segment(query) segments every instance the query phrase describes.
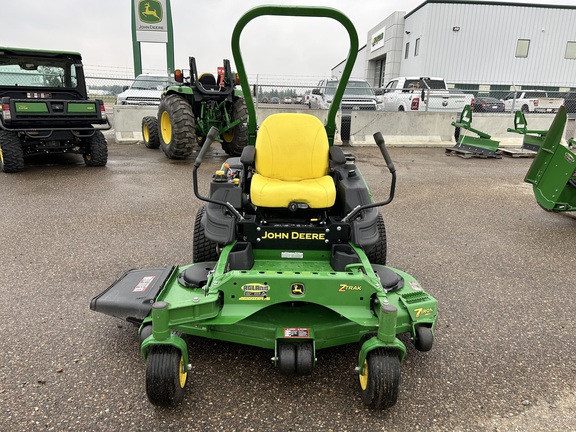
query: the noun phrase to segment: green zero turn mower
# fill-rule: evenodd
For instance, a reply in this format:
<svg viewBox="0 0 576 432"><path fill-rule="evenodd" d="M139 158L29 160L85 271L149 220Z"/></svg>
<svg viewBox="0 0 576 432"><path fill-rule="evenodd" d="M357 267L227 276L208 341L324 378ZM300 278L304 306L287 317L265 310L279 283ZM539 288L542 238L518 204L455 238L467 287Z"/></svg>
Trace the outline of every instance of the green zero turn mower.
<svg viewBox="0 0 576 432"><path fill-rule="evenodd" d="M157 117L147 116L142 119L142 132L145 145L149 148L161 148L169 159L183 159L192 155L195 143L202 147L211 128L215 127L218 131L216 139L221 142L222 149L230 156L239 156L247 143L246 107L241 90L236 88L237 76L231 69L229 60L223 59L223 66L218 68L217 77L210 73L198 74L195 58L189 57L190 77L184 77L184 69L175 70L174 77L179 84L167 87L161 98Z"/></svg>
<svg viewBox="0 0 576 432"><path fill-rule="evenodd" d="M397 335L404 333L410 335L416 349L426 352L432 348L438 304L411 275L386 265L386 230L378 208L392 202L397 174L379 133L374 135L391 175L390 196L384 201L375 201L351 155L334 146L335 117L357 54L358 37L351 21L337 10L322 7L262 6L250 10L238 22L233 32L232 48L247 103L249 142L240 157L229 158L212 177L208 197L199 194L197 171L211 143L219 134L213 127L193 166L194 194L205 203L196 216L194 227L193 263L182 266L128 271L105 291L91 300L91 309L138 324L142 355L146 361L146 387L149 400L158 406L173 406L182 400L190 368L186 335L239 343L273 350L273 363L284 375L309 375L314 371L319 350L351 343L361 343L356 365L362 401L369 407L383 409L393 406L399 395L400 367L407 349ZM249 21L264 15L332 18L342 24L351 38L348 58L325 124L309 114L290 113L270 115L257 129L254 107L239 47L240 34Z"/></svg>

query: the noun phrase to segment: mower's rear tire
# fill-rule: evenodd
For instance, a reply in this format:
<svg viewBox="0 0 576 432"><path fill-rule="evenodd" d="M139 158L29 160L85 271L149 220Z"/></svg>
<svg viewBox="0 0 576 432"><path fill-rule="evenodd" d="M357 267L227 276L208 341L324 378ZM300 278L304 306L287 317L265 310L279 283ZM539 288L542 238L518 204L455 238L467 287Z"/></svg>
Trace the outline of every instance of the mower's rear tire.
<svg viewBox="0 0 576 432"><path fill-rule="evenodd" d="M108 154L107 142L105 137L101 131L95 131L93 135L89 139L89 146L83 156L84 161L86 166L97 167L105 166L107 164Z"/></svg>
<svg viewBox="0 0 576 432"><path fill-rule="evenodd" d="M157 149L160 145L158 125L158 121L156 117L152 116L147 116L142 119L142 134L144 143L147 148L153 149Z"/></svg>
<svg viewBox="0 0 576 432"><path fill-rule="evenodd" d="M385 225L383 217L379 212L376 220L379 237L379 242L366 254L371 264L386 265L387 251L387 242Z"/></svg>
<svg viewBox="0 0 576 432"><path fill-rule="evenodd" d="M0 166L3 172L8 173L14 173L24 171L24 158L23 149L19 137L12 132L4 131L0 131Z"/></svg>
<svg viewBox="0 0 576 432"><path fill-rule="evenodd" d="M184 389L187 379L187 365L184 365L182 353L175 347L168 345L154 345L150 347L147 359L146 372L146 391L149 401L156 406L167 407L172 407L181 402L184 396Z"/></svg>
<svg viewBox="0 0 576 432"><path fill-rule="evenodd" d="M285 375L294 375L296 372L296 347L294 344L284 343L279 343L277 349L277 354L278 358L277 363L280 374Z"/></svg>
<svg viewBox="0 0 576 432"><path fill-rule="evenodd" d="M221 134L222 144L222 148L229 156L240 156L244 147L248 144L247 119L247 110L245 102L243 98L237 98L233 103L232 115L231 116L231 121L235 121L237 119L242 119L242 121L232 129Z"/></svg>
<svg viewBox="0 0 576 432"><path fill-rule="evenodd" d="M162 149L168 158L173 159L183 159L188 157L192 154L194 145L196 142L196 126L192 108L188 102L178 95L172 94L162 99L160 104L158 113L159 131L159 137Z"/></svg>
<svg viewBox="0 0 576 432"><path fill-rule="evenodd" d="M414 345L417 350L423 352L430 351L433 345L434 338L433 336L432 329L428 327L424 326L417 326L415 329Z"/></svg>
<svg viewBox="0 0 576 432"><path fill-rule="evenodd" d="M400 381L400 361L397 351L393 349L382 348L378 348L369 352L365 361L363 369L363 373L359 376L362 400L365 405L371 408L383 410L391 407L396 404L398 398Z"/></svg>
<svg viewBox="0 0 576 432"><path fill-rule="evenodd" d="M205 230L201 223L201 220L205 212L205 208L203 205L197 212L194 223L193 238L193 254L192 262L194 263L212 261L218 261L219 257L216 243L212 242L205 237Z"/></svg>

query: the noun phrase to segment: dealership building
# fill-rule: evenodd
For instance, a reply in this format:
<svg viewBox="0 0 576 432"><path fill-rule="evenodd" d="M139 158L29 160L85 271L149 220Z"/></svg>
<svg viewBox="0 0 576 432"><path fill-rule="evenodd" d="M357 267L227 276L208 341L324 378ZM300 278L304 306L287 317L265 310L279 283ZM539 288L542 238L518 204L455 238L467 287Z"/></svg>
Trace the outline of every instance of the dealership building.
<svg viewBox="0 0 576 432"><path fill-rule="evenodd" d="M443 77L450 86L475 92L506 92L513 89L541 89L553 92L564 92L576 89L576 6L478 1L451 1L429 0L408 13L398 11L393 13L369 30L366 39L366 45L360 49L352 76L368 80L375 87L384 87L392 78L400 76L428 76ZM344 61L332 69L332 76L339 76L343 67Z"/></svg>

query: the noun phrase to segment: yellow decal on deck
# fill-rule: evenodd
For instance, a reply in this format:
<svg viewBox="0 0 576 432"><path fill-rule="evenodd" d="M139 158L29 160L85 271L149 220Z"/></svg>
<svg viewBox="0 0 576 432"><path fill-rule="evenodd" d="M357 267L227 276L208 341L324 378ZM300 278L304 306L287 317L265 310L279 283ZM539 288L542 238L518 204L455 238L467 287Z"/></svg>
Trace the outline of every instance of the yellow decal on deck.
<svg viewBox="0 0 576 432"><path fill-rule="evenodd" d="M338 290L340 292L354 291L358 291L362 290L362 286L355 286L344 284L340 284L340 286Z"/></svg>
<svg viewBox="0 0 576 432"><path fill-rule="evenodd" d="M420 318L420 316L427 316L433 313L435 309L431 308L417 308L413 310L416 313L415 318Z"/></svg>

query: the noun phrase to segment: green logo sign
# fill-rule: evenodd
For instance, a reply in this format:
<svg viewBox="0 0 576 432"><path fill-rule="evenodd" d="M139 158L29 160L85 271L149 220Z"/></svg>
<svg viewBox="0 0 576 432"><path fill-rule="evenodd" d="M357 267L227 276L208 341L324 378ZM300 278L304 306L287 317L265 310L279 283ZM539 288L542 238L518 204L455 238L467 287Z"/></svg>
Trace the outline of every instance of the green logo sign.
<svg viewBox="0 0 576 432"><path fill-rule="evenodd" d="M162 5L159 1L155 0L140 0L138 7L138 12L140 20L145 23L152 24L161 22L163 18L163 14Z"/></svg>

